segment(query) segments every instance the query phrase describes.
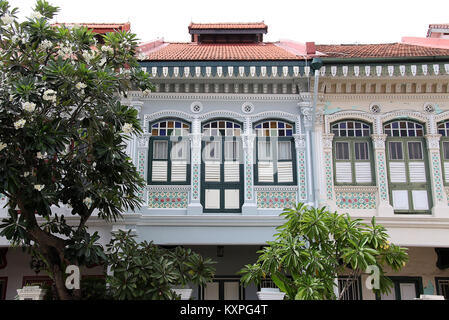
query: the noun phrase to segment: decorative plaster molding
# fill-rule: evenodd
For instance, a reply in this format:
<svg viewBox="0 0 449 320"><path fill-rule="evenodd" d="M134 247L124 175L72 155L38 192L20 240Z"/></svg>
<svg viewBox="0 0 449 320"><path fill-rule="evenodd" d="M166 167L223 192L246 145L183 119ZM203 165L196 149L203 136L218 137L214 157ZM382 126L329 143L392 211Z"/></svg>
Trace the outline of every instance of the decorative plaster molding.
<svg viewBox="0 0 449 320"><path fill-rule="evenodd" d="M441 134L429 134L425 135L428 150L437 150L437 152L440 148L440 142Z"/></svg>
<svg viewBox="0 0 449 320"><path fill-rule="evenodd" d="M155 120L166 117L174 118L178 118L187 120L190 122L194 119L192 115L192 114L181 111L173 110L164 110L149 114L144 114L144 121L146 122Z"/></svg>
<svg viewBox="0 0 449 320"><path fill-rule="evenodd" d="M334 186L335 192L376 192L378 191L378 187L376 186Z"/></svg>
<svg viewBox="0 0 449 320"><path fill-rule="evenodd" d="M254 186L254 190L260 192L275 192L292 191L296 191L298 190L298 186L279 186L281 185L273 186L256 186L258 185Z"/></svg>
<svg viewBox="0 0 449 320"><path fill-rule="evenodd" d="M376 149L385 149L385 143L387 136L386 134L373 134L371 135L373 142L375 150Z"/></svg>
<svg viewBox="0 0 449 320"><path fill-rule="evenodd" d="M149 192L161 192L159 191L168 192L185 192L190 191L191 187L190 185L147 185L146 188L148 191Z"/></svg>

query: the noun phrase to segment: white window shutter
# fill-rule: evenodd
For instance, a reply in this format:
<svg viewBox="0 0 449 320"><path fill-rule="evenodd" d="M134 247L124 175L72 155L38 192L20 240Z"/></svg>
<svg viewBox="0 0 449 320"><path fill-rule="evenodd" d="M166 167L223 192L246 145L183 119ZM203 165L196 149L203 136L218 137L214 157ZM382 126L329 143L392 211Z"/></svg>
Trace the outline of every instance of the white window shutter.
<svg viewBox="0 0 449 320"><path fill-rule="evenodd" d="M220 162L216 161L208 161L206 162L205 163L205 181L210 182L220 182Z"/></svg>
<svg viewBox="0 0 449 320"><path fill-rule="evenodd" d="M172 162L171 171L171 181L186 181L187 177L187 163L184 161L174 161Z"/></svg>
<svg viewBox="0 0 449 320"><path fill-rule="evenodd" d="M355 178L357 183L369 183L372 181L371 170L371 166L370 162L356 162L355 165Z"/></svg>
<svg viewBox="0 0 449 320"><path fill-rule="evenodd" d="M352 174L351 163L349 162L336 162L336 182L341 183L351 183L352 181Z"/></svg>
<svg viewBox="0 0 449 320"><path fill-rule="evenodd" d="M227 182L236 182L240 181L240 171L239 162L235 161L225 161L224 164L224 181Z"/></svg>
<svg viewBox="0 0 449 320"><path fill-rule="evenodd" d="M444 176L445 182L449 182L449 162L444 162Z"/></svg>
<svg viewBox="0 0 449 320"><path fill-rule="evenodd" d="M239 209L240 205L240 200L239 198L240 194L240 190L238 189L225 189L224 195L225 199L225 209Z"/></svg>
<svg viewBox="0 0 449 320"><path fill-rule="evenodd" d="M410 162L409 165L410 182L426 182L426 175L424 162Z"/></svg>
<svg viewBox="0 0 449 320"><path fill-rule="evenodd" d="M429 209L428 200L428 195L427 190L412 190L412 192L413 206L415 210L427 210Z"/></svg>
<svg viewBox="0 0 449 320"><path fill-rule="evenodd" d="M152 164L152 181L156 181L165 182L167 181L167 161L153 161Z"/></svg>
<svg viewBox="0 0 449 320"><path fill-rule="evenodd" d="M273 167L273 163L271 162L267 162L259 161L258 164L258 178L259 182L274 182Z"/></svg>
<svg viewBox="0 0 449 320"><path fill-rule="evenodd" d="M279 162L277 163L278 175L278 182L282 183L293 182L293 173L292 162Z"/></svg>
<svg viewBox="0 0 449 320"><path fill-rule="evenodd" d="M390 181L393 182L400 183L404 183L406 182L406 178L405 163L403 162L391 162L389 163L389 167Z"/></svg>
<svg viewBox="0 0 449 320"><path fill-rule="evenodd" d="M408 196L408 191L406 190L394 190L392 191L393 201L393 205L394 209L401 210L407 210L409 209Z"/></svg>
<svg viewBox="0 0 449 320"><path fill-rule="evenodd" d="M218 189L206 189L205 192L205 209L219 209L220 207L220 190Z"/></svg>

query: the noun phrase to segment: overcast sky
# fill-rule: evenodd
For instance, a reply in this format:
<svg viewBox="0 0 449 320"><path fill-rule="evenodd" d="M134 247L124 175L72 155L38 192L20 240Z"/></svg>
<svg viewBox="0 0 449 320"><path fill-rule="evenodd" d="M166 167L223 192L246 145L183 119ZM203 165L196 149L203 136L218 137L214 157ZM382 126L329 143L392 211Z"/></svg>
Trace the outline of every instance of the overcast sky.
<svg viewBox="0 0 449 320"><path fill-rule="evenodd" d="M283 39L289 39L301 42L314 41L319 44L370 43L400 42L402 36L412 36L425 37L429 23L449 23L449 0L429 0L425 1L407 0L377 0L373 1L355 0L320 0L316 1L290 0L225 0L221 1L207 0L186 0L182 1L164 0L153 1L149 0L50 0L49 3L61 7L56 22L130 22L132 32L136 33L140 40L145 41L161 38L170 42L186 42L190 41L187 27L191 21L203 23L208 22L258 22L263 20L268 26L268 31L264 41L277 41ZM20 8L19 18L29 14L36 0L10 0L10 5Z"/></svg>

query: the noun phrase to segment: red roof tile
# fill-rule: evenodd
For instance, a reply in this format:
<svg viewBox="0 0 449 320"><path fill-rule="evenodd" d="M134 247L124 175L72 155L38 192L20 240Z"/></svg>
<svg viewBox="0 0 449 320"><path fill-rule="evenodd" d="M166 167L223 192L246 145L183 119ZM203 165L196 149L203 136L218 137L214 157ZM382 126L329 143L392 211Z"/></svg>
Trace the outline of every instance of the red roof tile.
<svg viewBox="0 0 449 320"><path fill-rule="evenodd" d="M155 51L148 54L147 60L233 60L302 60L303 58L277 46L273 43L260 43L238 44L207 44L185 43L170 43L165 46L161 46L161 49Z"/></svg>
<svg viewBox="0 0 449 320"><path fill-rule="evenodd" d="M432 28L437 29L449 29L449 24L430 24L429 27L430 30Z"/></svg>
<svg viewBox="0 0 449 320"><path fill-rule="evenodd" d="M405 44L403 43L390 43L386 44L361 44L339 45L316 45L316 50L325 54L329 57L338 58L380 58L403 57L435 56L449 56L449 49L436 48Z"/></svg>
<svg viewBox="0 0 449 320"><path fill-rule="evenodd" d="M189 26L189 29L266 29L267 27L264 22L248 23L195 23L191 22Z"/></svg>

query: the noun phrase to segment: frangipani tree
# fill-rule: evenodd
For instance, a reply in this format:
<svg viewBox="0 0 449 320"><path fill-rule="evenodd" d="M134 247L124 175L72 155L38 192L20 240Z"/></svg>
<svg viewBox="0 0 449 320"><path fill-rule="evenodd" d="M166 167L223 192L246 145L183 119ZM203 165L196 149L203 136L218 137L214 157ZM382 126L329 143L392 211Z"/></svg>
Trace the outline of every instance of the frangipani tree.
<svg viewBox="0 0 449 320"><path fill-rule="evenodd" d="M122 97L129 89L148 91L152 88L147 74L140 69L136 57L136 36L128 32L115 32L104 35L104 45L97 44L92 32L82 27L53 27L49 23L59 9L44 1L38 0L31 16L21 23L16 20L17 9L12 9L7 1L0 0L0 193L8 197L8 216L0 227L0 234L16 244L33 249L34 254L44 261L47 269L54 281L60 299L69 299L74 296L64 287L65 267L70 264L89 265L100 263L105 259L103 249L97 242L99 235L87 233L86 222L94 214L107 221L116 220L126 210L132 210L141 203L137 192L145 183L124 151L126 140L130 134L142 133L136 110L120 103ZM75 224L67 222L63 215L57 213L56 207L65 206L72 215L78 218Z"/></svg>
<svg viewBox="0 0 449 320"><path fill-rule="evenodd" d="M373 266L379 270L379 288L374 288L376 293L388 293L392 285L391 280L385 276L385 270L390 269L394 271L400 270L408 260L406 249L389 243L386 229L381 225L377 225L374 216L369 224L362 223L361 219L354 219L349 216L328 211L325 207L318 209L299 203L296 208L285 209L281 215L287 219L286 223L277 228L280 232L275 235L276 239L258 252L260 256L255 264L247 265L239 272L242 276L241 281L245 286L251 283L259 284L264 279L268 277L285 293L287 299L309 300L342 299L345 293L356 279L367 272L368 266ZM335 280L338 275L347 275L347 281L337 297L334 292Z"/></svg>

